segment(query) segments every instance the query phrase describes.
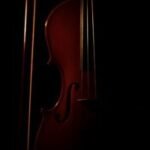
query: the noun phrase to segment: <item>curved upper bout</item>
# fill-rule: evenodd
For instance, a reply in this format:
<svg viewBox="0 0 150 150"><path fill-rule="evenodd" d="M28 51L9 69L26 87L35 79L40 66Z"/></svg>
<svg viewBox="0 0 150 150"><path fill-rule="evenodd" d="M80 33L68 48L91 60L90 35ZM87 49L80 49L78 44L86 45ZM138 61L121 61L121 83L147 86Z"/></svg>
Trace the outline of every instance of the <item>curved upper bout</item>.
<svg viewBox="0 0 150 150"><path fill-rule="evenodd" d="M58 55L58 52L60 56L64 54L64 49L65 51L67 50L76 48L76 50L79 46L80 34L80 0L66 0L54 8L50 13L45 23L45 34L47 43L49 50L51 50L50 54L53 56L55 56L54 52L55 53L56 51Z"/></svg>

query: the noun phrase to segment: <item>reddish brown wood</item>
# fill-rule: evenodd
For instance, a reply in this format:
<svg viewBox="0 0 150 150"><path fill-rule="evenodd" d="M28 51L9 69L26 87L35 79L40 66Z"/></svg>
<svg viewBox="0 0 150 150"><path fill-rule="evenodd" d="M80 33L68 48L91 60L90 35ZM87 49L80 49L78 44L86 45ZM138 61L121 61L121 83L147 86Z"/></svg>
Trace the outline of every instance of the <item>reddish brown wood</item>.
<svg viewBox="0 0 150 150"><path fill-rule="evenodd" d="M92 131L94 133L92 129L95 119L95 113L91 111L91 102L85 101L79 101L79 99L92 99L94 96L94 91L90 90L90 93L86 90L81 95L81 81L80 58L80 0L71 0L63 3L56 8L49 16L46 22L45 29L47 43L49 48L50 58L53 63L57 65L61 74L61 91L60 96L55 106L50 110L43 113L43 118L37 134L35 145L35 150L77 150L82 148L84 141L88 142L92 142L93 136L92 135L88 136ZM87 72L84 71L84 75L83 86L86 89L87 86L86 82ZM90 78L92 78L94 74L90 73Z"/></svg>

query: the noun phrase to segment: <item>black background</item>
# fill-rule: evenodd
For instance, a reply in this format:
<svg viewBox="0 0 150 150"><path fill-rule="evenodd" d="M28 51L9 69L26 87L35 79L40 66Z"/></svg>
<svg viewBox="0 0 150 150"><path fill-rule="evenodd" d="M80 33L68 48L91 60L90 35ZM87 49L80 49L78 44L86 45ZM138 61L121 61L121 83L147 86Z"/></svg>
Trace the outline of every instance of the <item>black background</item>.
<svg viewBox="0 0 150 150"><path fill-rule="evenodd" d="M147 101L148 99L146 94L147 90L146 86L147 80L145 80L147 72L147 59L142 58L147 54L142 52L147 49L145 43L147 39L145 34L146 32L145 27L147 23L145 17L146 12L142 12L141 7L137 4L125 3L127 4L118 4L104 3L97 0L95 3L95 30L97 77L97 89L99 104L98 111L99 119L98 138L100 139L99 146L101 149L103 146L117 148L121 144L120 149L127 147L135 147L144 146L146 141L147 125L147 113L149 109L147 105ZM35 47L36 51L35 58L34 93L39 93L34 98L33 105L35 105L35 112L42 106L48 103L47 99L50 95L54 100L57 93L58 76L56 69L47 67L46 63L48 59L48 51L45 42L43 30L44 28L43 24L51 9L58 4L60 0L53 1L47 0L38 0L37 7L37 15ZM23 42L24 1L20 0L15 3L16 8L15 15L15 21L13 24L13 48L12 62L13 66L12 79L13 79L12 86L12 137L12 149L15 148L17 124L18 120L19 99L20 83L21 78L22 46ZM55 87L48 86L50 84L55 85ZM45 101L40 101L44 97ZM49 89L52 93L48 93Z"/></svg>

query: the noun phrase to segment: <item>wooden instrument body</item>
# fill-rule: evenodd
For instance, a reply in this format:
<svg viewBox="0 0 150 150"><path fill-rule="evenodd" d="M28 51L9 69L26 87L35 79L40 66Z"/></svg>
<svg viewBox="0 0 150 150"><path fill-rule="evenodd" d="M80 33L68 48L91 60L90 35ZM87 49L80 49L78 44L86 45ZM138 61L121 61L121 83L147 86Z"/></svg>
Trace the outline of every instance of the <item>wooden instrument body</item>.
<svg viewBox="0 0 150 150"><path fill-rule="evenodd" d="M43 111L43 116L36 138L34 150L71 150L84 149L88 144L93 145L95 133L93 128L95 124L96 118L95 111L93 111L93 104L96 101L90 100L95 98L94 92L94 88L93 73L81 70L81 38L80 5L80 0L70 0L66 1L53 10L53 11L49 16L46 22L45 26L45 30L46 38L49 50L50 58L50 63L54 63L58 68L61 75L61 90L60 95L57 102L53 108L49 110ZM90 84L90 89L87 89L87 76L92 80L89 80ZM82 85L82 90L80 89Z"/></svg>

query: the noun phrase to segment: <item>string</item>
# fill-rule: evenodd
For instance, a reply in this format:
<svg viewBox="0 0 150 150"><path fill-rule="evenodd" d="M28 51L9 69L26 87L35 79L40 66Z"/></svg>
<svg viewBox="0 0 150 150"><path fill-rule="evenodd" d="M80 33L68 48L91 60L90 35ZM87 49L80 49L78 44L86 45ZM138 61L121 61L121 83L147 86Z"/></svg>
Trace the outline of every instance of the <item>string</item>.
<svg viewBox="0 0 150 150"><path fill-rule="evenodd" d="M36 0L33 0L33 17L32 32L32 36L31 51L31 56L30 61L31 59L30 66L30 71L29 86L29 96L28 111L28 115L27 130L27 150L31 149L30 148L30 136L31 120L31 106L32 102L31 104L32 98L32 90L33 74L33 70L34 54L34 50L35 34L35 27L36 11Z"/></svg>
<svg viewBox="0 0 150 150"><path fill-rule="evenodd" d="M93 60L94 64L93 62L94 66L94 85L95 91L94 89L95 95L96 98L96 60L95 47L95 33L94 29L95 31L94 24L94 7L93 0L91 0L91 4L92 16L92 41L93 55Z"/></svg>
<svg viewBox="0 0 150 150"><path fill-rule="evenodd" d="M83 33L84 23L83 19L84 21L84 0L81 0L80 5L80 64L81 78L81 95L83 95L83 43L84 39L83 41L84 38Z"/></svg>
<svg viewBox="0 0 150 150"><path fill-rule="evenodd" d="M87 52L87 88L88 94L87 92L89 98L90 86L90 76L89 72L90 68L89 70L90 65L89 62L90 64L89 59L89 0L87 0L86 7L86 26L87 24L86 29L86 39L87 37L86 42L87 46L86 44Z"/></svg>

